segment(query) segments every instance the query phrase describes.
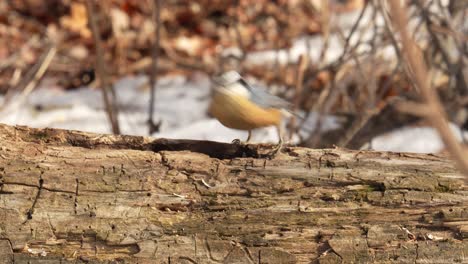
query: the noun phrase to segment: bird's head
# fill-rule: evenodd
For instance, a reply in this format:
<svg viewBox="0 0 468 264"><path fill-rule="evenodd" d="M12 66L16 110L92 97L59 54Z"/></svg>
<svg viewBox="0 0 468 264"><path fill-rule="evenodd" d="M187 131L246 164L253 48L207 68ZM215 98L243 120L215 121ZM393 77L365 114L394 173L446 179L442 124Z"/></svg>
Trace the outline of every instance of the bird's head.
<svg viewBox="0 0 468 264"><path fill-rule="evenodd" d="M221 86L227 86L231 84L235 83L241 80L242 78L240 74L237 72L232 70L230 71L225 72L218 76L213 78L214 83Z"/></svg>
<svg viewBox="0 0 468 264"><path fill-rule="evenodd" d="M215 85L215 89L223 93L229 93L229 94L242 96L248 98L250 97L250 93L246 84L242 77L238 72L231 70L224 73L218 76L213 78L213 81Z"/></svg>

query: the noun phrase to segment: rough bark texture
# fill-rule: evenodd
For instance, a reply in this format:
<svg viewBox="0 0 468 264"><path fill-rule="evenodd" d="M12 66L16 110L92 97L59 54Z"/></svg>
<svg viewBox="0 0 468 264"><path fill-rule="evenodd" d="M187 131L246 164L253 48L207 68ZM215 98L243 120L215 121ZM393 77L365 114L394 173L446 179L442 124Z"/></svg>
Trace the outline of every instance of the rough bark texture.
<svg viewBox="0 0 468 264"><path fill-rule="evenodd" d="M468 204L467 187L452 162L441 156L332 149L287 148L274 159L265 159L263 154L269 146L253 145L248 146L185 140L156 140L140 137L103 135L52 129L35 129L0 125L0 263L105 263L109 262L144 263L333 263L341 262L406 263L441 263L468 262Z"/></svg>

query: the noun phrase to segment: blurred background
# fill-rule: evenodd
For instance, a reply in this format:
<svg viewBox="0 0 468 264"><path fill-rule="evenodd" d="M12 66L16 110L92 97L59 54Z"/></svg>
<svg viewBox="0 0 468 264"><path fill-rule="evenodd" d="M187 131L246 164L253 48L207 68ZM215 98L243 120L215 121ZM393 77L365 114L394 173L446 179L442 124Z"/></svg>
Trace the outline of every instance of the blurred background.
<svg viewBox="0 0 468 264"><path fill-rule="evenodd" d="M439 153L445 150L436 130L432 129L426 120L419 93L402 58L403 54L386 1L373 0L276 0L197 0L101 0L5 0L0 2L0 123L79 130L100 133L110 133L186 139L202 139L229 142L236 138L245 140L247 132L225 128L207 113L211 90L211 77L221 73L227 66L236 68L248 81L290 101L303 118L285 119L289 143L315 148L336 146L360 149ZM430 86L439 96L456 140L464 143L468 128L467 63L468 1L446 0L416 1L407 1L408 29L417 45L417 55L426 63ZM277 142L277 136L274 127L253 131L253 142Z"/></svg>

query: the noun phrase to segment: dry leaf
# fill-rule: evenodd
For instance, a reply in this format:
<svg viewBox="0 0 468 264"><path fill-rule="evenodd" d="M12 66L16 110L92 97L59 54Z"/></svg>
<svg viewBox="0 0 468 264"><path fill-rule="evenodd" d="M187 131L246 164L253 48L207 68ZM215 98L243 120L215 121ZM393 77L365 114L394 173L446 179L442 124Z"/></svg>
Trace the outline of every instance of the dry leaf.
<svg viewBox="0 0 468 264"><path fill-rule="evenodd" d="M91 32L88 28L87 11L85 5L81 3L71 3L71 12L70 16L63 16L60 20L61 26L71 31L80 35L85 38L91 38Z"/></svg>

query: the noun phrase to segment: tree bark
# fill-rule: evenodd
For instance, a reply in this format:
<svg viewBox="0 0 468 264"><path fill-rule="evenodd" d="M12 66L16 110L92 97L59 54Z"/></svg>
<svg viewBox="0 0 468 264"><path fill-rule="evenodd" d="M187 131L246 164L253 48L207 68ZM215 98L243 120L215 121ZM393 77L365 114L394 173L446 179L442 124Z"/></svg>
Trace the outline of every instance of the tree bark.
<svg viewBox="0 0 468 264"><path fill-rule="evenodd" d="M113 261L131 263L333 263L341 262L370 263L443 263L468 262L468 189L463 176L455 168L454 164L443 156L433 155L368 151L353 151L345 149L314 149L287 147L273 159L266 158L269 145L236 145L204 141L153 139L144 137L105 135L54 129L37 129L0 125L0 263L108 263Z"/></svg>

